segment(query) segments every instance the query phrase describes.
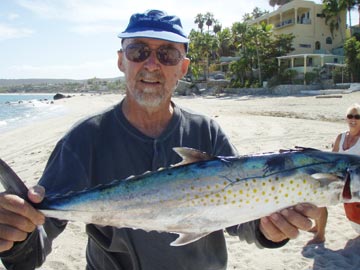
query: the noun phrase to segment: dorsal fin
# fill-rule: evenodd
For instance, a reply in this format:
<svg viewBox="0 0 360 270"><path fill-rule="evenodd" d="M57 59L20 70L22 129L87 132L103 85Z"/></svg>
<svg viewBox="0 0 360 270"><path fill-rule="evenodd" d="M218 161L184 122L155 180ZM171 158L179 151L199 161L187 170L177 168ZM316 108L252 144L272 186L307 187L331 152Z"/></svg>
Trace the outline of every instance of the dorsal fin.
<svg viewBox="0 0 360 270"><path fill-rule="evenodd" d="M206 153L196 149L185 147L174 147L173 149L182 159L183 160L179 163L174 166L176 166L183 165L200 161L203 161L212 159L214 158L210 155Z"/></svg>

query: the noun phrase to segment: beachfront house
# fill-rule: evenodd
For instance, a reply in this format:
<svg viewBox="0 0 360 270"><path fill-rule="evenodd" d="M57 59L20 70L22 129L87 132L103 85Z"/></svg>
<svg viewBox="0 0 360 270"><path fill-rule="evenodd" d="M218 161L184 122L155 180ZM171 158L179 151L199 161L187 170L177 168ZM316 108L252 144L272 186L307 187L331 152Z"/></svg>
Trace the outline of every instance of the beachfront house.
<svg viewBox="0 0 360 270"><path fill-rule="evenodd" d="M293 0L274 11L249 22L250 25L265 23L273 26L272 30L274 35L294 33L295 37L293 44L295 50L286 56L278 57L278 62L279 66L285 65L285 67L296 70L298 74L302 74L326 67L333 66L340 66L344 64L344 55L343 46L346 36L346 10L340 13L337 20L339 27L334 29L331 33L330 26L325 23L325 19L322 13L323 9L322 4L317 4L313 1L297 0Z"/></svg>

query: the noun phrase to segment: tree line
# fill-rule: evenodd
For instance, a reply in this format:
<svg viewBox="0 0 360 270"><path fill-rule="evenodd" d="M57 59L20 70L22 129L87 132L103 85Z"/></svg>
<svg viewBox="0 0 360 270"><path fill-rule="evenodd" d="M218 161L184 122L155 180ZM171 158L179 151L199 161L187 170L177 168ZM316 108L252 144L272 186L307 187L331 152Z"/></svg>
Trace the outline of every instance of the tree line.
<svg viewBox="0 0 360 270"><path fill-rule="evenodd" d="M269 12L256 7L252 12L244 15L241 22L234 22L231 27L227 27L223 29L221 24L212 13L208 12L204 14L197 14L194 21L197 27L196 29L192 29L189 36L190 40L188 55L191 61L189 76L196 79L200 77L207 78L211 72L219 70L225 71L228 78L231 79L231 87L257 87L261 86L263 81L267 81L273 84L286 83L291 76L291 71L284 70L279 70L278 66L277 57L286 55L293 51L293 43L294 35L290 34L272 35L272 25L263 24L261 25L249 25L249 21L268 13ZM348 71L351 75L353 81L360 81L360 36L353 35L352 37L344 41L344 48L347 67ZM359 6L359 0L346 1L344 0L324 0L323 16L327 25L330 27L331 33L340 26L335 23L340 12L345 9L349 11ZM221 66L220 61L221 57L232 57L237 61L232 61L229 65ZM270 6L282 5L291 1L269 1Z"/></svg>

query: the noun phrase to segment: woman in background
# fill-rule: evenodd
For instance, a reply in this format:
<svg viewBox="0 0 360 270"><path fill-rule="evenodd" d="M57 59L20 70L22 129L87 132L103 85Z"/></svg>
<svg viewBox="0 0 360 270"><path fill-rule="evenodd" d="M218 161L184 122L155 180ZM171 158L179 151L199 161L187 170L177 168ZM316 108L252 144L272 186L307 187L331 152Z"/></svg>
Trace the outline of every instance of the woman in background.
<svg viewBox="0 0 360 270"><path fill-rule="evenodd" d="M352 104L347 110L346 119L349 129L348 131L339 134L336 139L333 148L332 152L348 153L346 154L360 155L360 104ZM314 238L307 244L321 243L325 241L325 228L326 226L328 213L327 212L327 208L324 207L321 212L319 218L315 220L316 223L314 228L310 231L315 233ZM344 203L345 213L355 231L360 234L360 203Z"/></svg>

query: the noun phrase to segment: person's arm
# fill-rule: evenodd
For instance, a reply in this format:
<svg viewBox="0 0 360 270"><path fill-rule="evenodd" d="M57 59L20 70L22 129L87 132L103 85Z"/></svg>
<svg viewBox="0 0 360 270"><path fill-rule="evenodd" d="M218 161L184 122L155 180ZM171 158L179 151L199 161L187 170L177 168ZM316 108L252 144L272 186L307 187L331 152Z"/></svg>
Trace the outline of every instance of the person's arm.
<svg viewBox="0 0 360 270"><path fill-rule="evenodd" d="M333 146L332 152L339 152L340 141L341 139L341 135L340 133L337 137Z"/></svg>
<svg viewBox="0 0 360 270"><path fill-rule="evenodd" d="M65 222L47 219L44 224L44 216L30 205L22 199L14 195L3 193L0 196L0 257L2 262L7 269L34 269L42 265L47 255L50 253L52 240L65 228ZM43 199L43 194L37 194L31 189L28 197L33 202L39 202Z"/></svg>
<svg viewBox="0 0 360 270"><path fill-rule="evenodd" d="M249 222L248 222L227 228L226 229L227 232L232 236L238 236L241 241L245 241L249 244L255 243L254 244L259 248L278 248L284 246L289 240L290 239L286 239L282 241L278 242L274 242L266 238L262 232L260 230L260 219L259 219Z"/></svg>

